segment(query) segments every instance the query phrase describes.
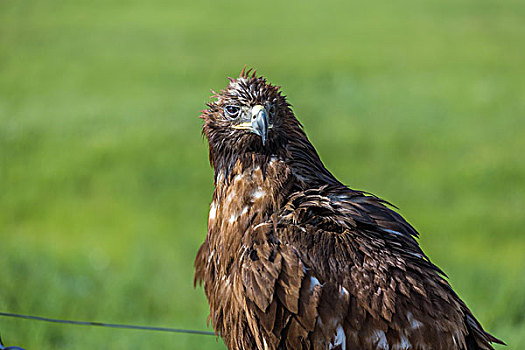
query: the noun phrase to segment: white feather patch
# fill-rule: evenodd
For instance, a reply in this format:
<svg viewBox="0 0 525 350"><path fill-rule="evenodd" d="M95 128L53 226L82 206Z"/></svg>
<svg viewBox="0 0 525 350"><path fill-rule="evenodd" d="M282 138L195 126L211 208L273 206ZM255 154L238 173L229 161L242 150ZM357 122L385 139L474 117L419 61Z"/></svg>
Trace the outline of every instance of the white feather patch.
<svg viewBox="0 0 525 350"><path fill-rule="evenodd" d="M392 350L408 350L412 349L412 346L409 340L404 336L402 336L400 342L394 345L393 344Z"/></svg>
<svg viewBox="0 0 525 350"><path fill-rule="evenodd" d="M407 314L407 318L410 323L411 328L414 329L421 328L419 327L423 326L423 323L422 323L414 318L412 313L409 311Z"/></svg>
<svg viewBox="0 0 525 350"><path fill-rule="evenodd" d="M321 285L319 281L316 277L312 276L310 278L310 292L312 292L317 285Z"/></svg>
<svg viewBox="0 0 525 350"><path fill-rule="evenodd" d="M262 222L264 223L257 224L257 225L253 227L253 230L259 229L258 228L268 224L267 222Z"/></svg>
<svg viewBox="0 0 525 350"><path fill-rule="evenodd" d="M346 336L343 328L341 324L339 324L336 330L334 341L329 345L329 349L332 349L340 345L342 350L346 350Z"/></svg>
<svg viewBox="0 0 525 350"><path fill-rule="evenodd" d="M371 338L372 341L377 343L377 349L385 350L389 350L389 346L386 337L385 333L381 330L375 330Z"/></svg>
<svg viewBox="0 0 525 350"><path fill-rule="evenodd" d="M270 159L270 160L269 164L271 165L277 161L281 161L280 160L278 157L274 156L273 155Z"/></svg>
<svg viewBox="0 0 525 350"><path fill-rule="evenodd" d="M253 191L252 195L254 199L259 199L266 195L266 192L260 187L258 187L257 190Z"/></svg>
<svg viewBox="0 0 525 350"><path fill-rule="evenodd" d="M209 216L209 220L214 220L216 217L217 206L215 202L216 201L213 201L210 208Z"/></svg>
<svg viewBox="0 0 525 350"><path fill-rule="evenodd" d="M249 209L249 207L248 206L244 206L242 210L238 215L234 214L231 215L228 221L231 224L236 221L239 217L247 213Z"/></svg>

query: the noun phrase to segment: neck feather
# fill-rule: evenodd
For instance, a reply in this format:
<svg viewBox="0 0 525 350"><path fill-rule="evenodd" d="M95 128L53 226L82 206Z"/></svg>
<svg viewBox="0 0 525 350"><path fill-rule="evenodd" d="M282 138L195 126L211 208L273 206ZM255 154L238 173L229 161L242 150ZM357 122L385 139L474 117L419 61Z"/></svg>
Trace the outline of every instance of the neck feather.
<svg viewBox="0 0 525 350"><path fill-rule="evenodd" d="M263 178L265 177L269 166L276 161L284 162L297 181L300 188L305 189L324 185L343 186L325 167L315 149L302 129L298 127L288 134L287 139L282 139L279 148L275 144L265 148L261 148L251 152L237 153L220 149L216 147L210 146L210 162L215 171L215 182L217 183L223 180L227 183L231 181L233 176L258 168L261 170Z"/></svg>

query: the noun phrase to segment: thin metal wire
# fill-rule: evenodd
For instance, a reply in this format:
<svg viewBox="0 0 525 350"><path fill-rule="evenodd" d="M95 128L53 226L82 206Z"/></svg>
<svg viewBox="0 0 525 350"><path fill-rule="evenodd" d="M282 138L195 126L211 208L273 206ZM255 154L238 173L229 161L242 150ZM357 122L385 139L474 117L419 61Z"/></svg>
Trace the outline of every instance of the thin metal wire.
<svg viewBox="0 0 525 350"><path fill-rule="evenodd" d="M48 322L55 323L88 326L107 327L114 328L131 329L138 330L155 331L190 334L203 335L211 335L215 336L214 332L207 331L193 330L181 329L165 327L160 327L142 326L136 325L116 324L99 322L87 321L77 321L58 319L51 318L38 316L24 315L19 314L11 313L0 312L0 316L18 318ZM0 350L2 349L0 346Z"/></svg>

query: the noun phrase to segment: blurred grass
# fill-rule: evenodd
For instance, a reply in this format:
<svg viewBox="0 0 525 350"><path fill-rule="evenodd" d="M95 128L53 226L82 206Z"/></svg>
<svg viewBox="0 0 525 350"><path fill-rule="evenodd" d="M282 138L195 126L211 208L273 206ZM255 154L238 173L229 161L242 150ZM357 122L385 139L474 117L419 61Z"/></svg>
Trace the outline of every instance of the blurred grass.
<svg viewBox="0 0 525 350"><path fill-rule="evenodd" d="M525 3L521 1L458 0L349 2L343 1L236 2L232 1L27 1L3 0L0 9L0 310L49 316L201 329L206 327L207 305L201 289L192 289L192 260L205 234L207 210L212 191L212 176L197 114L209 97L209 89L222 89L228 76L236 76L244 64L253 66L283 88L326 164L341 180L355 188L371 191L398 205L403 213L422 233L421 245L434 261L448 273L452 284L488 330L505 340L511 350L525 347L525 64ZM0 318L0 331L7 342L31 349L137 348L220 349L224 346L213 338L72 327Z"/></svg>

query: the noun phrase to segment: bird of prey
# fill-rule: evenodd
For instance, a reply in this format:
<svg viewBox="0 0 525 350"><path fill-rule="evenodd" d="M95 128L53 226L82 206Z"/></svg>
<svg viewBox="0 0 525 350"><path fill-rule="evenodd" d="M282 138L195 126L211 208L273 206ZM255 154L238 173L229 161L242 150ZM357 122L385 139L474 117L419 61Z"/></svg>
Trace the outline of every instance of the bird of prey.
<svg viewBox="0 0 525 350"><path fill-rule="evenodd" d="M215 331L230 349L379 349L384 350L425 349L493 349L491 343L504 343L485 331L466 305L451 288L440 269L429 260L416 241L418 232L384 200L366 192L350 189L335 178L324 166L280 89L250 70L243 69L239 77L231 80L225 89L215 94L201 116L204 122L202 130L209 143L209 158L214 171L215 188L209 214L207 235L195 259L195 284L202 283L210 306L210 320Z"/></svg>

